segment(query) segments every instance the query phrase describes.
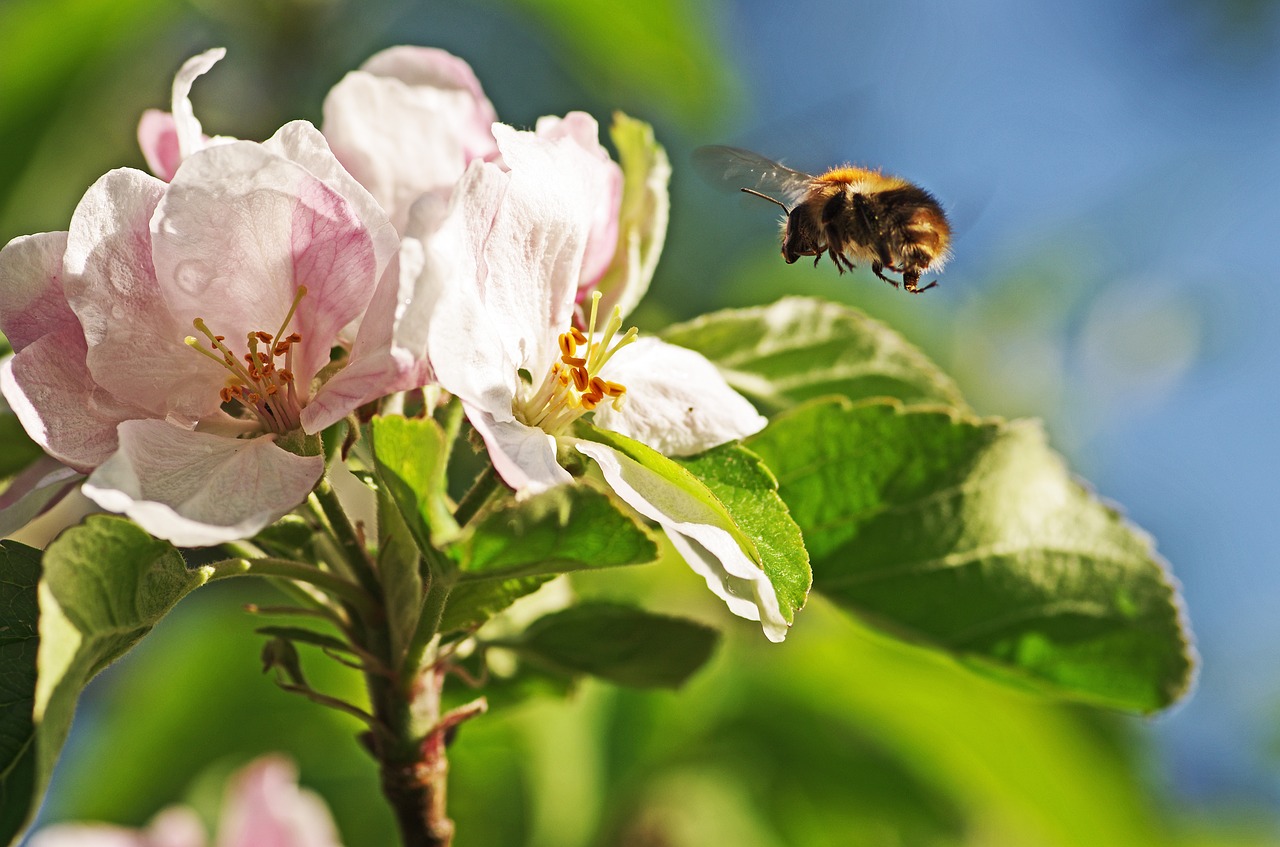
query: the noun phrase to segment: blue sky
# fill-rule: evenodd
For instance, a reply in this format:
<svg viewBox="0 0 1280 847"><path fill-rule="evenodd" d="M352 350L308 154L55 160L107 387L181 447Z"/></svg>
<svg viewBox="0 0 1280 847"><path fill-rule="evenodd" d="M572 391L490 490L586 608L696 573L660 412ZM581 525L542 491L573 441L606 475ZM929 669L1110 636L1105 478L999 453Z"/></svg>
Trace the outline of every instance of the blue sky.
<svg viewBox="0 0 1280 847"><path fill-rule="evenodd" d="M1018 391L1056 399L1040 412L1077 469L1154 536L1182 582L1204 662L1197 692L1189 702L1153 723L1168 779L1184 797L1280 799L1280 769L1274 756L1280 712L1280 575L1275 528L1280 522L1273 482L1280 470L1277 333L1280 295L1274 258L1280 214L1280 17L1266 12L1235 29L1209 4L1168 2L1035 4L996 0L960 4L736 1L722 18L724 43L742 69L755 106L732 141L812 171L842 161L878 165L926 185L949 205L959 231L953 260L930 306L932 326L955 318L952 369L977 336L1007 354L994 378L1013 397L987 401L984 413L1021 413ZM983 319L1003 308L1040 316L1050 333L1004 334ZM1066 298L1040 271L1048 255L1078 278L1081 292Z"/></svg>

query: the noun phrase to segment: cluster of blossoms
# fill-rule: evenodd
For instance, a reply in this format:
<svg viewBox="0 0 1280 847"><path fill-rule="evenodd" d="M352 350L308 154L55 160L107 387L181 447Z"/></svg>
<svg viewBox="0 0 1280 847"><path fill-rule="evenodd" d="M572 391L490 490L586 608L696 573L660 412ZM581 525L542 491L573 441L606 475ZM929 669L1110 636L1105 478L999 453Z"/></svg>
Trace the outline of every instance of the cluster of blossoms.
<svg viewBox="0 0 1280 847"><path fill-rule="evenodd" d="M596 120L582 113L540 119L531 132L501 124L468 65L443 51L400 46L380 53L340 82L325 99L323 127L292 121L262 143L204 134L188 99L192 84L223 56L218 49L190 59L175 78L171 111L146 113L138 134L152 174L121 168L101 177L79 202L67 231L17 238L0 252L0 326L15 350L0 372L4 398L51 460L5 494L12 514L26 515L72 483L103 509L128 515L153 534L184 546L213 545L251 536L302 503L325 473L319 433L369 403L424 386L459 399L501 479L521 498L575 481L569 470L590 459L619 498L664 529L676 548L736 614L760 621L770 639L781 640L787 630L771 582L728 532L703 518L698 500L616 448L574 435L580 416L671 456L691 455L760 430L766 421L700 355L624 328L625 317L647 289L666 232L668 164L659 147L643 143L625 172L601 146Z"/></svg>

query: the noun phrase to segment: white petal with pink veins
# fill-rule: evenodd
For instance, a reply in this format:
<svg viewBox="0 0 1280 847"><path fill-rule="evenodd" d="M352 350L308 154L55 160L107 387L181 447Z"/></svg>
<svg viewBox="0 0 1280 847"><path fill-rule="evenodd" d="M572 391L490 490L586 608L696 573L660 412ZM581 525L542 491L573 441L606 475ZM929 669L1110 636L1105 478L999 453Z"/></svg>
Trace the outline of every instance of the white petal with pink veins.
<svg viewBox="0 0 1280 847"><path fill-rule="evenodd" d="M238 354L245 353L245 335L260 330L275 334L290 309L300 285L308 289L289 328L303 334L292 368L302 391L327 362L340 330L363 313L376 287L376 260L372 238L349 203L338 193L302 167L251 142L238 142L201 151L186 161L157 209L152 224L156 272L164 298L188 335L193 318L201 317L213 332L227 337L227 346Z"/></svg>
<svg viewBox="0 0 1280 847"><path fill-rule="evenodd" d="M72 217L64 263L63 286L68 302L82 325L88 349L87 363L94 380L106 390L159 417L172 414L192 421L217 409L223 371L185 347L182 340L190 331L190 324L180 325L169 310L153 266L150 222L166 184L137 170L119 169L102 176L85 194Z"/></svg>

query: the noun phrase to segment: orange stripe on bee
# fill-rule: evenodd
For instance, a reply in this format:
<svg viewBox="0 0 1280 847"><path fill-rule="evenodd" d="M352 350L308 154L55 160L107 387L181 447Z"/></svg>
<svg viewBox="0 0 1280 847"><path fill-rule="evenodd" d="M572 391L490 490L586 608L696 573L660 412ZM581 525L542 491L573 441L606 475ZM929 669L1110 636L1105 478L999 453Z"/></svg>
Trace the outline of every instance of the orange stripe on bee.
<svg viewBox="0 0 1280 847"><path fill-rule="evenodd" d="M844 166L827 170L814 178L814 183L843 184L860 182L865 184L867 191L884 191L902 187L909 184L900 178L892 176L887 176L878 171L848 166Z"/></svg>

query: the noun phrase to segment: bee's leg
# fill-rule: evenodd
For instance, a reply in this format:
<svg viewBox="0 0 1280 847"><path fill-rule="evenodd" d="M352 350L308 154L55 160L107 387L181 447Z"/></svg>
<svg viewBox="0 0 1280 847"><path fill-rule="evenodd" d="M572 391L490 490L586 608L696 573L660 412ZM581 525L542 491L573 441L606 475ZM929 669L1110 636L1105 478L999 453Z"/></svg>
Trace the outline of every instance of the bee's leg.
<svg viewBox="0 0 1280 847"><path fill-rule="evenodd" d="M885 276L883 272L884 268L883 264L878 261L873 261L872 266L873 272L876 276L892 285L893 287L898 288L899 284L897 281ZM908 290L913 290L913 282L907 281ZM904 275L904 280L908 278Z"/></svg>
<svg viewBox="0 0 1280 847"><path fill-rule="evenodd" d="M915 270L903 271L903 280L905 289L909 292L915 294L921 293L937 285L937 279L922 287L918 287L919 272Z"/></svg>

